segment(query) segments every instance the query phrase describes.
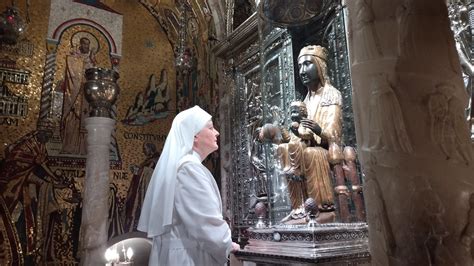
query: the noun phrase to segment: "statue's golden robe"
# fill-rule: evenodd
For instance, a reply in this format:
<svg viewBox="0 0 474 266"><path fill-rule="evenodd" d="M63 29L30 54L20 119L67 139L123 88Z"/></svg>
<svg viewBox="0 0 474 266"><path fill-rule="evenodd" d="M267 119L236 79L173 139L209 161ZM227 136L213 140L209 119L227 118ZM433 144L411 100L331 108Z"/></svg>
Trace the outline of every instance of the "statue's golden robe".
<svg viewBox="0 0 474 266"><path fill-rule="evenodd" d="M331 144L341 145L342 115L342 98L340 92L328 83L314 95L308 94L304 101L308 110L308 117L314 121L321 127L322 132L320 137L313 133L314 141L309 142L303 140L292 133L289 143L281 144L278 149L278 153L281 161L282 167L285 172L290 172L296 176L304 177L302 180L289 178L288 183L289 192L293 210L302 206L307 197L311 197L315 199L320 209L331 209L334 205L334 195L327 147Z"/></svg>

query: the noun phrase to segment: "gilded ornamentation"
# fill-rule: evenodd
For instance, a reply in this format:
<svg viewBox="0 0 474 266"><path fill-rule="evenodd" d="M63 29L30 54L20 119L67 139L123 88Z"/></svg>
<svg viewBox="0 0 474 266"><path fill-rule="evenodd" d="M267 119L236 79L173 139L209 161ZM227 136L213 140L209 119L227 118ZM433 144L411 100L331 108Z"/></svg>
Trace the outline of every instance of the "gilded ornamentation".
<svg viewBox="0 0 474 266"><path fill-rule="evenodd" d="M28 100L24 97L15 95L8 87L6 82L4 80L0 85L0 116L12 118L17 117L26 117L28 113Z"/></svg>

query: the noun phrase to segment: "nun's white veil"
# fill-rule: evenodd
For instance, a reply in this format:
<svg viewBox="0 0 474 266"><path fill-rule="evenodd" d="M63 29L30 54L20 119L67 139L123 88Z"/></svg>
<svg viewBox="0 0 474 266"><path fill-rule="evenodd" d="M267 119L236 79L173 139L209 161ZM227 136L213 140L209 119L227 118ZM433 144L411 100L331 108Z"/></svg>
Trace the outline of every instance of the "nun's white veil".
<svg viewBox="0 0 474 266"><path fill-rule="evenodd" d="M141 231L146 232L148 237L153 237L161 235L169 230L169 227L172 223L172 219L178 162L187 154L191 154L195 135L204 128L207 122L211 120L211 115L198 106L195 106L179 113L174 119L169 133L167 137L159 160L155 168L145 196L137 229Z"/></svg>

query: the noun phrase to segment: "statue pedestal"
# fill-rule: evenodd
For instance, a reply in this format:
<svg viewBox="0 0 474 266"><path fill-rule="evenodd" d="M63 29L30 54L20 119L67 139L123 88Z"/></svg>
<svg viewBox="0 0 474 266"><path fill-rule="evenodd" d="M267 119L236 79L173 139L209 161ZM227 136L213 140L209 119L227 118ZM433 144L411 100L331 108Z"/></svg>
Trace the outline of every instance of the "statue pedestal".
<svg viewBox="0 0 474 266"><path fill-rule="evenodd" d="M81 265L105 265L105 260L104 256L108 237L107 233L108 227L108 214L109 208L108 204L109 190L109 163L111 135L115 125L115 120L103 117L90 117L85 119L86 128L88 132L87 140L86 178L84 183L83 202L81 230L81 241L82 245L81 250Z"/></svg>
<svg viewBox="0 0 474 266"><path fill-rule="evenodd" d="M302 264L317 265L352 263L370 263L370 258L368 240L368 227L366 223L332 223L330 224L319 224L315 227L307 227L306 225L276 226L271 228L259 229L252 228L248 229L249 233L249 243L242 251L238 251L235 255L241 261L267 264L290 265L300 265Z"/></svg>

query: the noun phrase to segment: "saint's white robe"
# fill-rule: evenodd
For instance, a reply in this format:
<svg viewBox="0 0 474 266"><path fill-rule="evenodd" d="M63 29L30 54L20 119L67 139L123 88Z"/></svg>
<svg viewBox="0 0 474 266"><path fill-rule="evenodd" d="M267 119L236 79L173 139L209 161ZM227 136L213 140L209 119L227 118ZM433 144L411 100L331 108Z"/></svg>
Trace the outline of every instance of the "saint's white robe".
<svg viewBox="0 0 474 266"><path fill-rule="evenodd" d="M193 155L186 155L179 163L174 201L173 221L170 232L154 237L149 265L185 266L190 265L202 266L225 265L232 246L231 233L228 224L223 220L221 198L217 185L212 175L206 167L202 165L198 156L195 152Z"/></svg>

